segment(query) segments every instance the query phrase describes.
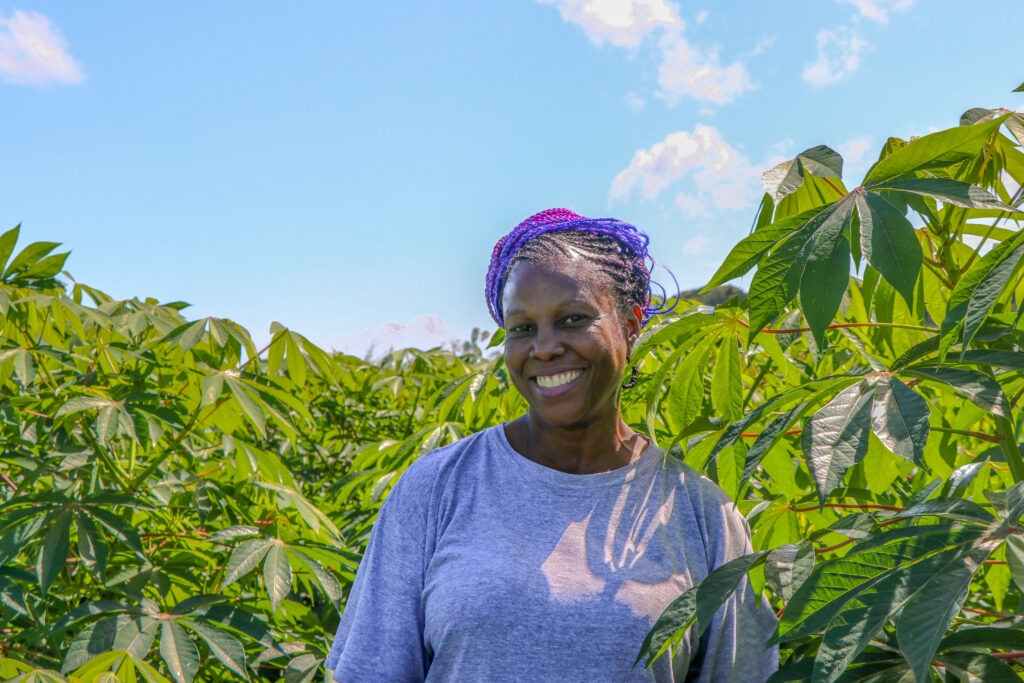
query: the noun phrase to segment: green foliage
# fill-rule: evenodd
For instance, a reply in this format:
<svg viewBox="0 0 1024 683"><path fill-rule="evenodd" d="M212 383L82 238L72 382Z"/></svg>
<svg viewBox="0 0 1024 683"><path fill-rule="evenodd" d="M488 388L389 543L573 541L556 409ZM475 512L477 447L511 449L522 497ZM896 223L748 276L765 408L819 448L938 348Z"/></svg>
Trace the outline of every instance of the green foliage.
<svg viewBox="0 0 1024 683"><path fill-rule="evenodd" d="M186 682L244 679L312 680L321 667L377 508L397 474L420 454L518 412L502 369L484 358L475 338L459 355L445 351L395 351L376 363L324 351L296 332L275 324L268 347L257 350L247 330L227 319L186 320L179 304L134 299L122 301L60 275L67 254L50 255L58 245L38 242L16 251L18 227L0 237L0 425L5 448L0 456L0 652L0 678L23 680L133 680Z"/></svg>
<svg viewBox="0 0 1024 683"><path fill-rule="evenodd" d="M747 575L779 612L780 681L1020 681L1024 655L1024 459L1021 452L1024 385L1024 233L1019 226L1024 177L1024 116L1007 110L971 109L956 127L908 141L891 138L857 188L845 189L841 156L824 146L808 150L768 172L753 232L736 245L705 290L753 271L749 293L708 307L689 300L643 334L632 354L642 371L638 385L622 394L624 418L716 481L748 516L755 552L721 567L672 603L639 650L638 662L649 663L691 628L699 631ZM521 414L526 405L510 385L501 357L487 356L504 338L478 333L455 350L395 350L374 361L329 352L275 322L268 346L257 349L248 331L228 319L187 320L182 303L116 299L61 274L66 258L51 242L17 248L18 227L0 236L0 599L0 679L49 681L313 680L319 673L380 503L405 467L431 449Z"/></svg>
<svg viewBox="0 0 1024 683"><path fill-rule="evenodd" d="M713 405L691 414L684 457L717 480L749 515L755 552L718 569L672 604L651 631L637 659L652 662L689 628L698 630L748 573L755 585L765 585L781 617L774 643L780 646L783 666L771 681L1020 681L1024 656L1024 460L1020 444L1024 418L1024 328L1021 323L1024 288L1024 232L1020 228L1024 175L1024 124L1014 111L978 109L965 113L960 126L909 141L890 139L858 187L846 192L841 180L841 159L828 148L814 148L764 174L765 194L753 232L736 245L707 288L754 270L748 299L727 312L717 310L693 336L703 340L712 318L726 314L745 329L742 367L734 381L744 396L743 415L730 417ZM714 345L679 362L663 332L679 322L647 332L659 348L643 347L653 364L704 364L685 376L699 386L723 382L721 354L732 357L732 344ZM647 421L659 440L674 440L672 395L678 387L648 387ZM650 381L661 382L673 372L660 367Z"/></svg>

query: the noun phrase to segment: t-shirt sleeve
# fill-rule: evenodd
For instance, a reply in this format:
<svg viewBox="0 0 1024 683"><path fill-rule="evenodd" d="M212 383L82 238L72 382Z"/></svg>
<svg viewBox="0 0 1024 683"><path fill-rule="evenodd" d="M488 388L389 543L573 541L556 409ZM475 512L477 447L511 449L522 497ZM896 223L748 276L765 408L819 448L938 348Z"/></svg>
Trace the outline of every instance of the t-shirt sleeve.
<svg viewBox="0 0 1024 683"><path fill-rule="evenodd" d="M699 641L690 671L685 680L703 683L759 683L768 679L778 668L778 646L764 647L774 634L777 620L767 600L756 597L748 580L745 576L740 586L717 613ZM714 569L731 560L751 552L749 528L744 518L724 493L716 491L720 496L709 496L705 500L706 521L710 544L710 567Z"/></svg>
<svg viewBox="0 0 1024 683"><path fill-rule="evenodd" d="M422 595L425 549L425 500L414 485L403 476L382 506L371 534L371 538L357 572L333 645L325 663L326 670L333 671L333 680L344 683L360 683L364 681L424 681L429 663L424 643L424 620L421 599Z"/></svg>

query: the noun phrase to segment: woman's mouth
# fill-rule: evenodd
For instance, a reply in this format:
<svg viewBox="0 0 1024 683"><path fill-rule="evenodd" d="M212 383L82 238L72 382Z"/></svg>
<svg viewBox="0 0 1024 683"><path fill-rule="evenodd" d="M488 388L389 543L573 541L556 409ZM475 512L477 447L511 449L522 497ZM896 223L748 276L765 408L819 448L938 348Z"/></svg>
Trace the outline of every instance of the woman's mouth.
<svg viewBox="0 0 1024 683"><path fill-rule="evenodd" d="M579 369L551 375L539 375L534 378L538 386L544 389L556 389L564 386L572 382L583 374L582 370Z"/></svg>

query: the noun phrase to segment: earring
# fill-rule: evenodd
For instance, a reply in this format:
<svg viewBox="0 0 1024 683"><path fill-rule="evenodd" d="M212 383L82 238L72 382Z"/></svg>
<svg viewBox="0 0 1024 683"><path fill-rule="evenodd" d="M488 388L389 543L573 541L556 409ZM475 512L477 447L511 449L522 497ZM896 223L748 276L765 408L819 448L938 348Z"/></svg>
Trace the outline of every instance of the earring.
<svg viewBox="0 0 1024 683"><path fill-rule="evenodd" d="M623 389L627 389L632 388L636 385L638 378L638 368L634 363L631 370L631 376L629 380L621 385Z"/></svg>

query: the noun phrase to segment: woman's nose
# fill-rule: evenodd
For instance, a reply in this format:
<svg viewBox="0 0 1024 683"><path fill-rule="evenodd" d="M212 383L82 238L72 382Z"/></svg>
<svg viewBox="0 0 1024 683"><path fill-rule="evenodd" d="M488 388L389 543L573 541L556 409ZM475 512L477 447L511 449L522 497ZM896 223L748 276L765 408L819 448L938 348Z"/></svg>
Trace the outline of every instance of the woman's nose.
<svg viewBox="0 0 1024 683"><path fill-rule="evenodd" d="M531 355L538 359L543 360L558 356L564 352L564 346L556 330L540 328L535 335L531 351Z"/></svg>

